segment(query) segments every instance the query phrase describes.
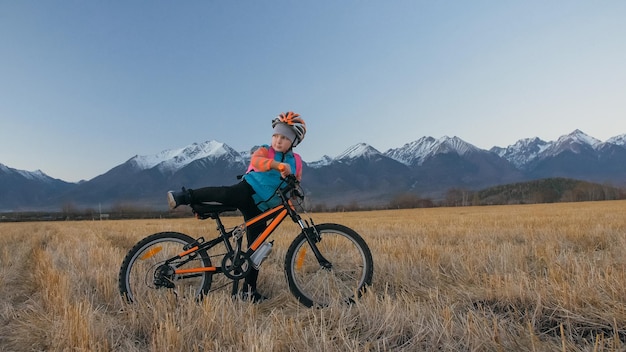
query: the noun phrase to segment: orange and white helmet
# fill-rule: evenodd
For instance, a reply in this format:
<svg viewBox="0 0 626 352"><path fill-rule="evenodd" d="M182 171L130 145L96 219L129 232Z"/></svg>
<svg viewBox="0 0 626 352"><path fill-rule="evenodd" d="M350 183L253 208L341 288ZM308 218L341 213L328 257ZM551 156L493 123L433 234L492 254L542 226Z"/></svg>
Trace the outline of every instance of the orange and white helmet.
<svg viewBox="0 0 626 352"><path fill-rule="evenodd" d="M274 128L279 124L283 124L288 125L295 134L295 138L292 142L292 147L296 146L304 139L306 132L306 126L305 121L301 118L299 114L290 111L285 113L282 113L274 119L272 121L272 128Z"/></svg>

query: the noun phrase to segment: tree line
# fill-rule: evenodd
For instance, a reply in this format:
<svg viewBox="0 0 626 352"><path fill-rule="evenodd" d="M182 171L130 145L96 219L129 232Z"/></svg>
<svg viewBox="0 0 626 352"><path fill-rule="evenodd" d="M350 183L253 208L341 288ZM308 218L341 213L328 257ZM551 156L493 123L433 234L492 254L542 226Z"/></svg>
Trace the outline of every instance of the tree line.
<svg viewBox="0 0 626 352"><path fill-rule="evenodd" d="M408 192L399 194L393 197L386 207L379 207L375 209L398 209L467 206L494 205L531 204L565 202L601 201L626 199L626 189L615 187L609 184L601 184L566 178L549 178L491 187L481 190L473 190L455 187L448 189L443 198L437 200L421 197L417 194ZM341 211L372 210L373 208L364 207L355 202L328 207L318 205L313 207L313 211Z"/></svg>
<svg viewBox="0 0 626 352"><path fill-rule="evenodd" d="M361 204L357 201L329 206L322 203L304 206L308 211L317 212L334 212L397 209L467 206L525 204L617 200L626 199L626 189L617 187L607 184L601 184L565 178L550 178L496 186L477 191L461 188L452 188L447 191L444 198L436 200L421 197L414 193L409 192L395 195L385 206L370 206ZM147 219L154 218L184 218L194 216L188 207L181 207L175 210L156 210L152 208L128 204L117 204L104 211L92 208L80 209L71 203L66 203L59 212L13 212L0 214L0 222L29 221L95 220Z"/></svg>
<svg viewBox="0 0 626 352"><path fill-rule="evenodd" d="M531 204L565 202L601 201L626 199L626 189L615 187L609 184L601 184L566 178L548 178L524 182L496 186L476 191L460 188L452 188L447 191L444 199L440 200L439 205L444 206L467 206L490 205Z"/></svg>

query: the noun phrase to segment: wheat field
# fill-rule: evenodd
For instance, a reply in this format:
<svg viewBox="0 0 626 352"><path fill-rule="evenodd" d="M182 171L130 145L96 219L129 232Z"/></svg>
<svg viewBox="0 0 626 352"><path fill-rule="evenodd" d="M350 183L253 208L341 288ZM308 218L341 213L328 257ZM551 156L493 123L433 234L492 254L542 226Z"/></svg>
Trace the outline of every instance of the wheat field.
<svg viewBox="0 0 626 352"><path fill-rule="evenodd" d="M216 234L211 220L200 221L195 219L62 222L0 223L0 351L457 351L626 351L626 201L507 206L443 208L341 213L312 214L315 223L334 222L350 226L363 236L372 250L375 263L373 286L356 304L315 309L304 308L289 293L282 267L285 251L298 230L289 220L273 235L275 249L262 266L258 290L272 298L258 305L230 299L229 287L214 292L201 303L161 302L157 305L124 305L119 296L116 280L122 259L135 242L152 233L171 230L208 238ZM226 224L232 227L242 220L238 218L226 218Z"/></svg>

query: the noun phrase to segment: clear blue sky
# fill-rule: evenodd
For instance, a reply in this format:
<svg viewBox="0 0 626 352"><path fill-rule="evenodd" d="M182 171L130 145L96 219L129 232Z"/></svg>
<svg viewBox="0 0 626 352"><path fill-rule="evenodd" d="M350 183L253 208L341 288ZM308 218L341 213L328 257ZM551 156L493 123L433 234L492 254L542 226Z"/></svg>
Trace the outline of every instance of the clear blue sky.
<svg viewBox="0 0 626 352"><path fill-rule="evenodd" d="M270 120L281 111L296 110L306 119L309 134L297 149L305 161L314 161L325 155L336 156L352 145L364 141L383 152L425 136L457 136L483 149L512 144L519 139L536 136L551 141L578 128L601 141L626 132L626 1L386 1L360 0L280 1L213 0L191 1L22 1L0 0L0 162L10 167L31 171L39 169L51 176L68 181L93 178L137 155L148 155L206 140L222 141L239 151L270 141Z"/></svg>

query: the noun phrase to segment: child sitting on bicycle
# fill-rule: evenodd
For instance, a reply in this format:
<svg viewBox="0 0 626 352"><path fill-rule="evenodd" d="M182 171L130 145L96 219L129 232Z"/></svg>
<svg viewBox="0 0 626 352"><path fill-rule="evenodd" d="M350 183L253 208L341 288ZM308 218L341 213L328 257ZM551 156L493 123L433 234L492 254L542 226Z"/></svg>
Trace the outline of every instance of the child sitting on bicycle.
<svg viewBox="0 0 626 352"><path fill-rule="evenodd" d="M272 120L273 133L270 146L266 145L260 147L252 155L248 170L239 183L229 186L207 187L196 189L184 189L180 192L168 191L168 204L171 209L183 204L187 205L208 202L216 202L235 207L241 211L245 221L249 220L274 206L278 205L280 200L274 193L281 185L281 178L294 173L299 181L302 174L301 157L292 150L304 139L306 132L306 124L299 114L290 111L282 114ZM241 298L255 302L262 301L268 299L257 291L258 270L251 268L250 272L246 278L241 293ZM265 229L264 223L247 227L247 240L250 245Z"/></svg>

